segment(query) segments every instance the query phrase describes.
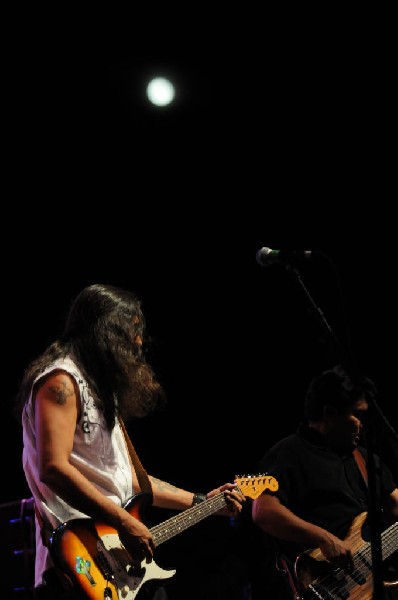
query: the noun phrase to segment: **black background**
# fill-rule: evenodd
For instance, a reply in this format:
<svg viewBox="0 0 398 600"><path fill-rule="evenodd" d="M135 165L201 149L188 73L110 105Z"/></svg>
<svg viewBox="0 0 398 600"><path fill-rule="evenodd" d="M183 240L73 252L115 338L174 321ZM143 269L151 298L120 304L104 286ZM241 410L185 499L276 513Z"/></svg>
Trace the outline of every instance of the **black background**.
<svg viewBox="0 0 398 600"><path fill-rule="evenodd" d="M148 471L177 485L204 492L239 474L252 472L259 457L276 439L296 428L309 379L337 362L325 343L324 331L310 313L308 298L282 265L261 268L254 257L261 247L316 250L327 256L298 266L304 283L337 338L350 351L360 371L376 381L381 409L395 427L396 244L395 223L396 171L393 148L396 137L396 98L388 32L355 26L330 30L323 26L292 36L280 25L271 42L269 22L262 38L259 31L244 33L251 43L242 43L242 31L234 40L225 33L204 48L209 30L188 32L175 53L167 44L133 46L124 27L77 29L55 28L43 35L44 28L31 32L28 15L22 29L16 26L9 53L5 119L2 259L3 317L3 386L1 454L7 479L3 483L0 498L4 503L28 496L21 465L21 431L8 410L25 364L59 333L72 297L85 285L103 281L135 290L141 298L154 344L151 360L168 393L167 413L136 424L131 432L137 450ZM181 98L171 108L156 110L146 106L142 87L149 74L171 75L176 79Z"/></svg>

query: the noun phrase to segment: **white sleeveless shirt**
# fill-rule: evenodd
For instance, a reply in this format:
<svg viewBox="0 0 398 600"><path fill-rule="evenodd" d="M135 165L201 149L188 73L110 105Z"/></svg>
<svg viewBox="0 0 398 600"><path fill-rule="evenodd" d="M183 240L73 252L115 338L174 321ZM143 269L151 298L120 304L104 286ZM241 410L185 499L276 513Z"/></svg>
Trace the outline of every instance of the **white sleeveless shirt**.
<svg viewBox="0 0 398 600"><path fill-rule="evenodd" d="M134 494L130 460L123 433L118 421L111 432L107 429L103 416L98 410L82 375L73 361L67 358L53 363L36 378L35 383L53 370L62 369L74 378L80 391L81 415L76 427L70 462L103 494L119 505L124 505ZM23 428L23 469L37 508L46 526L51 530L71 519L88 517L69 505L39 480L38 463L35 439L34 403L31 394L23 412L22 424ZM53 565L47 547L42 544L40 526L36 517L35 587L44 584L42 577L44 571Z"/></svg>

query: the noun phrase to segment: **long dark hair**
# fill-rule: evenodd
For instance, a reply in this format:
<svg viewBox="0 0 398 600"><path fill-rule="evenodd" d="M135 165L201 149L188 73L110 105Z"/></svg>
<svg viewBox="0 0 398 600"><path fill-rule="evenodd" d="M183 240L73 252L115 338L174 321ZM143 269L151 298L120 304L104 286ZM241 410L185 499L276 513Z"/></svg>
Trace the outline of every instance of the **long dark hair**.
<svg viewBox="0 0 398 600"><path fill-rule="evenodd" d="M83 289L73 301L68 314L62 336L51 344L42 355L30 363L25 371L16 399L16 414L20 415L24 405L28 398L35 378L54 360L68 356L75 362L88 382L90 390L98 407L103 413L108 426L112 430L118 413L126 420L142 417L164 406L165 394L145 356L145 320L139 299L132 292L109 285L93 284ZM137 342L138 335L143 344Z"/></svg>

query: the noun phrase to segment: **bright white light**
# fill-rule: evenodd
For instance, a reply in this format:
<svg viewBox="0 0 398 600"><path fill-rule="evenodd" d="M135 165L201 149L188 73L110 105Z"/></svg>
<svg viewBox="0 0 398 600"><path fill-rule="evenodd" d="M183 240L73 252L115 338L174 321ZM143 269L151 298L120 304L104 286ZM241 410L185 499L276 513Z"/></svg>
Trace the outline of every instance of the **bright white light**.
<svg viewBox="0 0 398 600"><path fill-rule="evenodd" d="M157 77L150 81L147 87L147 96L150 101L154 104L158 106L164 106L171 103L173 101L175 94L175 89L172 83L168 79L161 77Z"/></svg>

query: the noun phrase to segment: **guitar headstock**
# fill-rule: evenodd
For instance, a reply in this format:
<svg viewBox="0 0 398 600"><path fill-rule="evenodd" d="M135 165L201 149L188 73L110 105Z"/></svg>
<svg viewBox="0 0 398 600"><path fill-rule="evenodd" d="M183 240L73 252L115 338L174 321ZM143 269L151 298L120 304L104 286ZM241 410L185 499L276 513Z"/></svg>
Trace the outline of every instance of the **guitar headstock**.
<svg viewBox="0 0 398 600"><path fill-rule="evenodd" d="M278 490L279 484L275 478L266 474L260 474L256 475L235 476L235 482L244 496L254 499L258 498L264 490L268 489L274 492Z"/></svg>

